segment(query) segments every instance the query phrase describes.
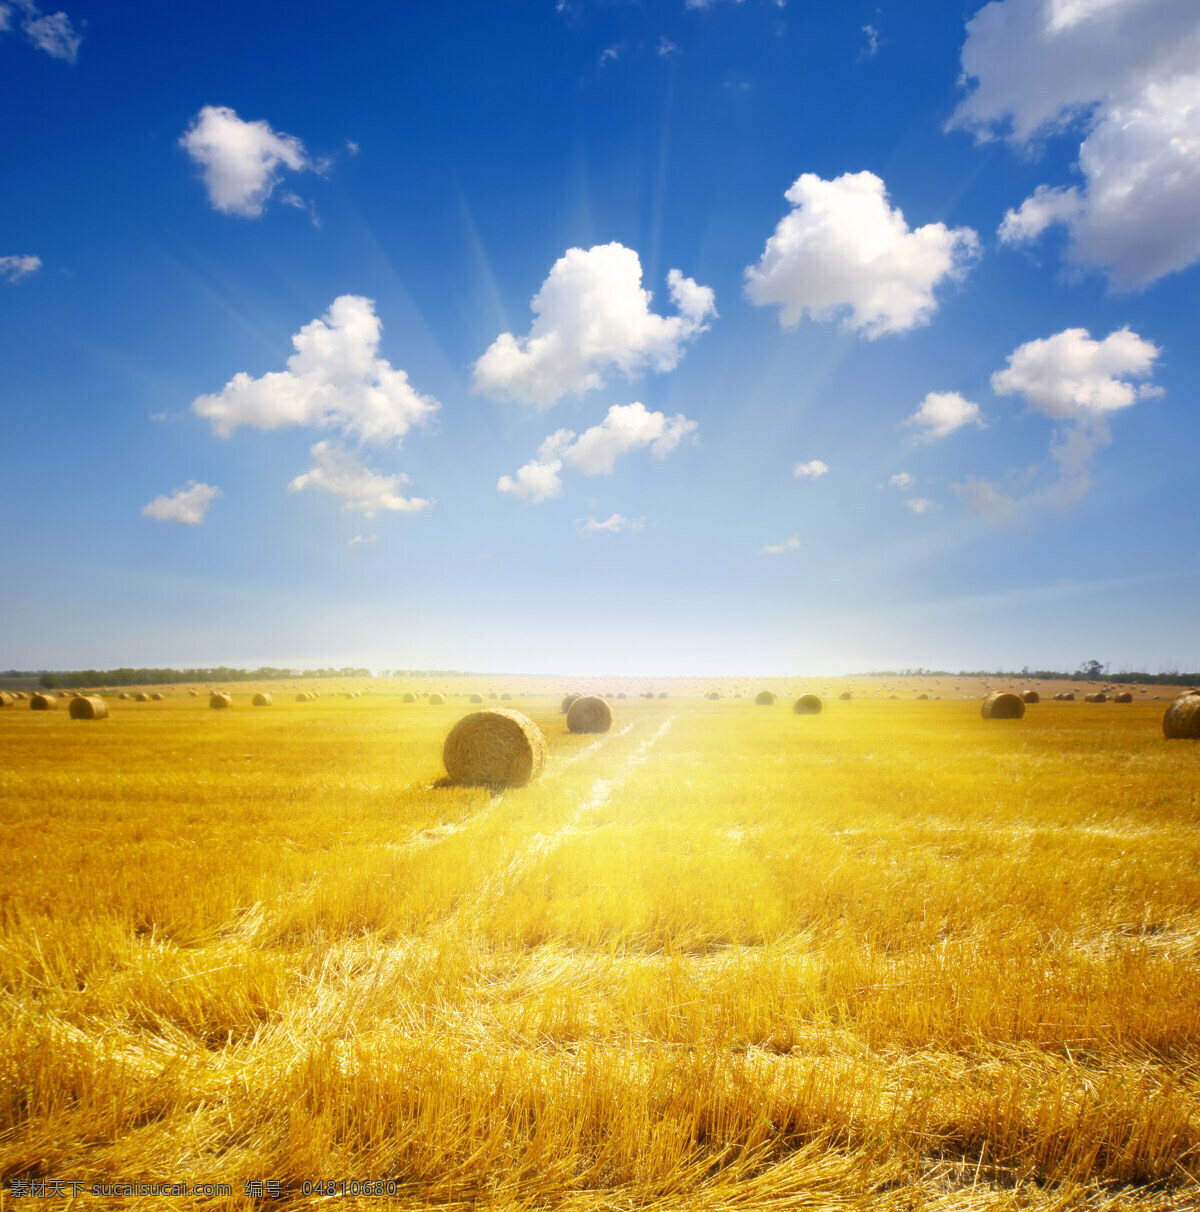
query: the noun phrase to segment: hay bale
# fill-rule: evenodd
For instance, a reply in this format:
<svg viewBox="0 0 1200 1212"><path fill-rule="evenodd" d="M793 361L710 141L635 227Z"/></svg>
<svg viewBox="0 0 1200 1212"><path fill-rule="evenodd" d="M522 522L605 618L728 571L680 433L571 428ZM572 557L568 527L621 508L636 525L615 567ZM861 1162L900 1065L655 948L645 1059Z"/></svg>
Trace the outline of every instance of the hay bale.
<svg viewBox="0 0 1200 1212"><path fill-rule="evenodd" d="M852 699L852 694L848 691L844 691L837 697L842 701L848 701Z"/></svg>
<svg viewBox="0 0 1200 1212"><path fill-rule="evenodd" d="M595 733L608 731L612 722L612 712L607 702L602 698L594 696L586 696L575 699L567 714L567 726L571 733Z"/></svg>
<svg viewBox="0 0 1200 1212"><path fill-rule="evenodd" d="M447 736L443 748L443 761L450 781L457 784L497 787L523 785L539 774L544 764L547 750L545 739L535 723L522 713L508 708L493 708L468 714L458 721Z"/></svg>
<svg viewBox="0 0 1200 1212"><path fill-rule="evenodd" d="M511 701L512 697L511 693L505 692L500 695L500 701Z"/></svg>
<svg viewBox="0 0 1200 1212"><path fill-rule="evenodd" d="M260 692L255 694L252 700L252 705L259 707L269 706L273 704L272 696L268 693Z"/></svg>
<svg viewBox="0 0 1200 1212"><path fill-rule="evenodd" d="M163 700L164 696L161 692L155 692L150 696L152 701L159 701Z"/></svg>
<svg viewBox="0 0 1200 1212"><path fill-rule="evenodd" d="M1075 701L1076 697L1075 692L1064 692L1062 696L1062 701Z"/></svg>
<svg viewBox="0 0 1200 1212"><path fill-rule="evenodd" d="M982 703L981 714L983 719L1021 719L1025 712L1025 701L1016 693L995 691L986 696Z"/></svg>
<svg viewBox="0 0 1200 1212"><path fill-rule="evenodd" d="M793 712L797 714L810 715L820 714L823 707L821 699L816 694L803 694L793 702Z"/></svg>
<svg viewBox="0 0 1200 1212"><path fill-rule="evenodd" d="M472 704L482 704L484 701L482 694L474 693L469 696L469 702Z"/></svg>
<svg viewBox="0 0 1200 1212"><path fill-rule="evenodd" d="M1107 695L1103 692L1095 692L1084 695L1084 701L1092 703L1105 703L1107 700Z"/></svg>
<svg viewBox="0 0 1200 1212"><path fill-rule="evenodd" d="M197 697L199 692L191 688L188 692L189 697Z"/></svg>
<svg viewBox="0 0 1200 1212"><path fill-rule="evenodd" d="M82 696L71 700L69 711L70 719L96 720L110 718L107 705L101 696Z"/></svg>
<svg viewBox="0 0 1200 1212"><path fill-rule="evenodd" d="M660 692L658 696L659 699L666 699L668 696L667 692Z"/></svg>
<svg viewBox="0 0 1200 1212"><path fill-rule="evenodd" d="M763 690L756 695L754 701L755 705L772 705L776 702L776 697L774 693L768 690Z"/></svg>
<svg viewBox="0 0 1200 1212"><path fill-rule="evenodd" d="M1164 715L1162 724L1164 739L1200 739L1200 694L1190 692L1175 699L1168 707Z"/></svg>
<svg viewBox="0 0 1200 1212"><path fill-rule="evenodd" d="M295 701L300 702L305 702L310 701L311 696L307 693L301 692L296 695Z"/></svg>
<svg viewBox="0 0 1200 1212"><path fill-rule="evenodd" d="M1132 693L1126 691L1115 694L1112 701L1115 703L1132 703L1133 699Z"/></svg>
<svg viewBox="0 0 1200 1212"><path fill-rule="evenodd" d="M222 692L215 692L210 696L209 707L215 709L222 709L231 707L233 703L232 696Z"/></svg>
<svg viewBox="0 0 1200 1212"><path fill-rule="evenodd" d="M923 700L928 701L929 697L927 693L921 693L916 696L917 700Z"/></svg>
<svg viewBox="0 0 1200 1212"><path fill-rule="evenodd" d="M16 700L21 701L25 700L26 696L23 692L16 691L13 696Z"/></svg>
<svg viewBox="0 0 1200 1212"><path fill-rule="evenodd" d="M130 696L127 692L123 692L118 696L122 700L128 700Z"/></svg>
<svg viewBox="0 0 1200 1212"><path fill-rule="evenodd" d="M577 693L569 693L561 700L560 711L564 714L568 713L571 706L577 700L583 696Z"/></svg>
<svg viewBox="0 0 1200 1212"><path fill-rule="evenodd" d="M0 708L11 706L16 701L11 695L6 692L0 691Z"/></svg>
<svg viewBox="0 0 1200 1212"><path fill-rule="evenodd" d="M626 694L623 692L619 692L616 696L618 700L622 700L626 699Z"/></svg>
<svg viewBox="0 0 1200 1212"><path fill-rule="evenodd" d="M444 705L445 701L444 695L438 693L434 693L429 696L428 701L430 705Z"/></svg>
<svg viewBox="0 0 1200 1212"><path fill-rule="evenodd" d="M135 697L135 701L140 702L146 702L150 701L150 697L148 693L144 692L139 692Z"/></svg>
<svg viewBox="0 0 1200 1212"><path fill-rule="evenodd" d="M499 696L498 693L493 691L494 692L489 692L488 696L489 700L498 700Z"/></svg>
<svg viewBox="0 0 1200 1212"><path fill-rule="evenodd" d="M711 691L705 696L707 700L715 701L719 700L721 696L717 691Z"/></svg>
<svg viewBox="0 0 1200 1212"><path fill-rule="evenodd" d="M406 692L402 697L402 703L414 703L416 700L416 695L410 692Z"/></svg>
<svg viewBox="0 0 1200 1212"><path fill-rule="evenodd" d="M1034 704L1040 702L1040 694L1035 690L1030 689L1022 692L1021 697L1026 704Z"/></svg>
<svg viewBox="0 0 1200 1212"><path fill-rule="evenodd" d="M58 705L58 698L51 695L46 695L39 693L32 693L30 700L30 708L33 710L56 710Z"/></svg>

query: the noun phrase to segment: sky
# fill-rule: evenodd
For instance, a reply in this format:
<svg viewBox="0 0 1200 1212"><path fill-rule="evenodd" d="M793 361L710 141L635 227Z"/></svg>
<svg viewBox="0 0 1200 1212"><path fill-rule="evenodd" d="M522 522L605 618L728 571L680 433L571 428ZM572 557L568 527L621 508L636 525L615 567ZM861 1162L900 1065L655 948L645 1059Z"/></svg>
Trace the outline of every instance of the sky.
<svg viewBox="0 0 1200 1212"><path fill-rule="evenodd" d="M288 5L66 0L66 9L0 1L0 669L257 665L656 675L831 674L884 669L1072 669L1091 658L1125 670L1198 670L1200 377L1200 10L1193 0L1011 0L883 6L854 0L464 0L457 4Z"/></svg>

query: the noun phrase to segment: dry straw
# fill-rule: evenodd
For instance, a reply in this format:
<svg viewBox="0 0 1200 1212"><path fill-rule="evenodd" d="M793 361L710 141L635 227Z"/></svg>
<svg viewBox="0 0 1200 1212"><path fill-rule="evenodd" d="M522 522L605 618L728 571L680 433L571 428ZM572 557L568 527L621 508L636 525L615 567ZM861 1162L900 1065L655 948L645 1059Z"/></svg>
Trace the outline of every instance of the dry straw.
<svg viewBox="0 0 1200 1212"><path fill-rule="evenodd" d="M848 701L852 699L852 694L848 691L844 691L837 697L843 701Z"/></svg>
<svg viewBox="0 0 1200 1212"><path fill-rule="evenodd" d="M219 709L228 708L232 706L232 697L226 693L216 692L210 698L209 704L210 708Z"/></svg>
<svg viewBox="0 0 1200 1212"><path fill-rule="evenodd" d="M307 693L301 692L296 695L295 701L300 702L305 702L310 701L311 696Z"/></svg>
<svg viewBox="0 0 1200 1212"><path fill-rule="evenodd" d="M259 692L255 694L252 700L252 705L261 707L272 705L272 696L268 693Z"/></svg>
<svg viewBox="0 0 1200 1212"><path fill-rule="evenodd" d="M438 693L434 693L429 696L429 705L444 705L445 701L444 695Z"/></svg>
<svg viewBox="0 0 1200 1212"><path fill-rule="evenodd" d="M161 692L156 692L151 695L151 699L154 701L159 701L163 700L164 696Z"/></svg>
<svg viewBox="0 0 1200 1212"><path fill-rule="evenodd" d="M1084 701L1094 703L1105 703L1107 700L1107 695L1103 692L1095 692L1084 695Z"/></svg>
<svg viewBox="0 0 1200 1212"><path fill-rule="evenodd" d="M916 696L917 700L921 700L928 701L929 697L927 693L921 693Z"/></svg>
<svg viewBox="0 0 1200 1212"><path fill-rule="evenodd" d="M1133 696L1131 692L1122 692L1114 695L1112 702L1116 703L1133 703Z"/></svg>
<svg viewBox="0 0 1200 1212"><path fill-rule="evenodd" d="M416 700L416 695L410 692L406 692L402 697L402 703L414 703Z"/></svg>
<svg viewBox="0 0 1200 1212"><path fill-rule="evenodd" d="M981 714L983 719L1017 719L1022 718L1025 712L1025 701L1016 693L995 691L986 696L982 703Z"/></svg>
<svg viewBox="0 0 1200 1212"><path fill-rule="evenodd" d="M15 700L8 693L0 691L0 707L7 707L12 705Z"/></svg>
<svg viewBox="0 0 1200 1212"><path fill-rule="evenodd" d="M1200 693L1189 692L1174 700L1169 706L1164 716L1162 725L1164 737L1168 739L1200 739Z"/></svg>
<svg viewBox="0 0 1200 1212"><path fill-rule="evenodd" d="M706 696L707 699L713 701L719 700L721 696L718 692L714 691L710 691Z"/></svg>
<svg viewBox="0 0 1200 1212"><path fill-rule="evenodd" d="M776 697L774 693L768 690L763 690L757 694L754 701L756 705L772 705L776 702Z"/></svg>
<svg viewBox="0 0 1200 1212"><path fill-rule="evenodd" d="M568 693L562 700L560 709L563 714L568 713L571 706L577 700L582 697L579 693Z"/></svg>
<svg viewBox="0 0 1200 1212"><path fill-rule="evenodd" d="M512 697L511 693L505 692L499 695L501 701L510 701Z"/></svg>
<svg viewBox="0 0 1200 1212"><path fill-rule="evenodd" d="M612 710L603 698L591 696L577 698L572 704L567 714L567 723L569 731L573 733L595 733L608 731L612 722Z"/></svg>
<svg viewBox="0 0 1200 1212"><path fill-rule="evenodd" d="M30 706L32 710L56 710L58 705L58 700L55 696L33 693L30 699Z"/></svg>
<svg viewBox="0 0 1200 1212"><path fill-rule="evenodd" d="M472 704L482 704L484 701L482 694L474 693L469 696L469 702Z"/></svg>
<svg viewBox="0 0 1200 1212"><path fill-rule="evenodd" d="M16 691L13 696L16 700L21 701L26 698L24 692Z"/></svg>
<svg viewBox="0 0 1200 1212"><path fill-rule="evenodd" d="M457 784L495 787L523 785L539 774L544 764L547 750L545 739L535 723L522 713L509 708L493 708L468 714L458 721L447 736L443 747L443 760L450 781Z"/></svg>
<svg viewBox="0 0 1200 1212"><path fill-rule="evenodd" d="M140 702L146 702L150 701L150 696L145 692L140 692L135 696L135 701Z"/></svg>
<svg viewBox="0 0 1200 1212"><path fill-rule="evenodd" d="M667 692L660 692L658 696L659 699L665 699L669 696Z"/></svg>
<svg viewBox="0 0 1200 1212"><path fill-rule="evenodd" d="M107 705L101 696L84 696L72 699L69 709L69 714L71 719L96 720L110 718Z"/></svg>
<svg viewBox="0 0 1200 1212"><path fill-rule="evenodd" d="M814 694L804 694L797 698L793 705L794 714L815 715L821 712L823 704L819 697Z"/></svg>
<svg viewBox="0 0 1200 1212"><path fill-rule="evenodd" d="M1040 702L1040 694L1035 690L1030 689L1022 692L1021 697L1026 704L1034 704Z"/></svg>

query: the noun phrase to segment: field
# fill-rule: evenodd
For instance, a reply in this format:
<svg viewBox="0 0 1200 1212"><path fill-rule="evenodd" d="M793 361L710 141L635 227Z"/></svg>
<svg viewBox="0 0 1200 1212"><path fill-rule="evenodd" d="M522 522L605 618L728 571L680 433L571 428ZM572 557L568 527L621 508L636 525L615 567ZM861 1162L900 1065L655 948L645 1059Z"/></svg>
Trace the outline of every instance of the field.
<svg viewBox="0 0 1200 1212"><path fill-rule="evenodd" d="M720 701L703 699L704 685L623 681L607 735L569 735L552 681L509 679L507 684L410 684L449 693L445 706L402 702L406 682L363 682L364 696L299 703L290 684L257 710L240 684L230 711L175 689L159 702L114 701L109 721L85 722L18 704L0 713L0 1177L83 1181L76 1207L253 1207L246 1182L282 1183L292 1204L316 1205L304 1183L386 1181L392 1201L348 1193L323 1197L336 1207L640 1209L1197 1208L1200 1197L1200 742L1163 741L1155 689L1128 705L1040 702L1019 721L981 721L978 684L859 681L849 702L832 679L773 688L826 692L819 717L752 704L757 684L724 682ZM442 740L473 691L507 690L546 733L550 758L536 783L500 792L440 785ZM89 1195L91 1183L228 1183L231 1196ZM65 1196L10 1206L66 1207Z"/></svg>

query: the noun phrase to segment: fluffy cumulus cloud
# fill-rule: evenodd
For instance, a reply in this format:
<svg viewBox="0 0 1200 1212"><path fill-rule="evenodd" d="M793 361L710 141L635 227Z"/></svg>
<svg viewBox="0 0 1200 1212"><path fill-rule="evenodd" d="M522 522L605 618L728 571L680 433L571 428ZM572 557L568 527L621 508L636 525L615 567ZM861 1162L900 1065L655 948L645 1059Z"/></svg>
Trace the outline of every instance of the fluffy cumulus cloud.
<svg viewBox="0 0 1200 1212"><path fill-rule="evenodd" d="M611 406L603 421L578 436L571 430L559 429L542 443L535 458L519 469L515 477L502 476L496 485L499 491L535 504L561 494L562 488L561 474L565 462L588 476L612 473L618 458L635 450L648 447L654 457L663 459L697 431L697 423L679 414L669 418L663 412L651 412L637 401L629 405Z"/></svg>
<svg viewBox="0 0 1200 1212"><path fill-rule="evenodd" d="M967 400L958 392L929 392L916 411L904 423L917 429L922 439L928 441L944 438L968 424L983 427L979 406Z"/></svg>
<svg viewBox="0 0 1200 1212"><path fill-rule="evenodd" d="M576 532L582 537L591 537L604 534L616 534L622 531L628 531L632 533L641 533L645 528L645 518L629 519L620 514L614 512L607 520L603 521L590 517L585 520L580 520L575 523Z"/></svg>
<svg viewBox="0 0 1200 1212"><path fill-rule="evenodd" d="M903 490L910 488L915 482L914 477L910 474L906 472L900 472L890 477L889 484L893 487Z"/></svg>
<svg viewBox="0 0 1200 1212"><path fill-rule="evenodd" d="M1194 0L1005 0L984 6L968 24L961 65L972 90L958 107L949 125L973 130L983 139L1000 132L1019 145L1029 146L1041 137L1077 125L1084 133L1077 160L1081 183L1038 187L1020 206L1007 212L999 231L1004 243L1035 241L1051 225L1061 224L1068 232L1068 259L1078 267L1103 268L1118 289L1141 288L1200 259L1200 78L1200 9Z"/></svg>
<svg viewBox="0 0 1200 1212"><path fill-rule="evenodd" d="M637 253L616 242L587 249L571 248L555 264L530 305L535 316L527 336L502 333L474 365L474 391L547 409L567 394L580 394L603 387L605 373L613 369L630 378L648 371L665 372L674 368L682 357L685 343L707 329L707 319L716 315L713 291L673 269L667 274L668 291L678 315L664 317L650 311L652 293L641 288L642 270Z"/></svg>
<svg viewBox="0 0 1200 1212"><path fill-rule="evenodd" d="M746 296L757 305L779 305L781 325L794 327L805 314L820 321L841 316L845 325L872 339L888 333L901 333L928 322L936 310L935 288L942 282L961 277L978 252L978 238L971 228L950 229L940 222L911 230L900 210L891 208L883 180L866 170L827 181L814 174L802 174L785 193L794 208L778 224L757 265L746 268Z"/></svg>
<svg viewBox="0 0 1200 1212"><path fill-rule="evenodd" d="M11 28L15 17L19 15L20 29L31 43L52 57L73 63L77 60L82 38L65 12L43 14L33 0L12 0L12 3L0 3L0 33Z"/></svg>
<svg viewBox="0 0 1200 1212"><path fill-rule="evenodd" d="M938 508L935 502L926 498L906 498L903 503L914 513L918 515L934 511Z"/></svg>
<svg viewBox="0 0 1200 1212"><path fill-rule="evenodd" d="M786 554L800 550L802 545L798 535L792 535L787 539L777 544L765 544L760 550L759 554L770 555Z"/></svg>
<svg viewBox="0 0 1200 1212"><path fill-rule="evenodd" d="M794 466L793 475L798 478L817 478L829 472L829 466L821 460L815 459L802 463L798 463Z"/></svg>
<svg viewBox="0 0 1200 1212"><path fill-rule="evenodd" d="M141 515L158 520L193 525L202 523L213 500L223 494L219 488L192 480L183 487L175 490L170 496L161 495L141 508Z"/></svg>
<svg viewBox="0 0 1200 1212"><path fill-rule="evenodd" d="M0 277L10 282L16 282L34 273L41 267L42 263L39 257L35 255L10 255L0 257Z"/></svg>
<svg viewBox="0 0 1200 1212"><path fill-rule="evenodd" d="M205 105L179 140L180 145L199 167L212 206L220 212L250 218L260 216L284 169L300 172L315 167L300 139L274 131L267 121L243 121L232 108Z"/></svg>
<svg viewBox="0 0 1200 1212"><path fill-rule="evenodd" d="M421 498L407 498L398 490L410 480L403 474L384 475L367 468L352 454L336 443L327 440L316 443L309 449L316 465L311 470L293 479L288 487L290 493L315 487L344 498L343 510L362 513L368 518L372 518L382 511L413 513L431 508L432 502Z"/></svg>
<svg viewBox="0 0 1200 1212"><path fill-rule="evenodd" d="M351 538L347 545L351 547L360 545L373 544L377 542L377 535L373 534L369 536L364 536L360 534Z"/></svg>
<svg viewBox="0 0 1200 1212"><path fill-rule="evenodd" d="M1107 417L1142 400L1162 395L1162 389L1151 384L1131 382L1149 377L1161 350L1125 327L1096 342L1085 329L1069 329L1048 338L1026 342L1011 354L1006 367L992 375L991 384L996 395L1020 395L1031 409L1059 423L1048 448L1055 476L1041 487L1031 487L1037 467L1004 487L970 475L953 489L972 511L1006 520L1031 507L1044 506L1066 509L1080 502L1092 487L1091 466L1096 452L1113 441Z"/></svg>
<svg viewBox="0 0 1200 1212"><path fill-rule="evenodd" d="M434 399L416 393L405 374L377 355L382 327L371 299L350 295L338 297L323 316L306 325L291 339L296 352L287 360L288 369L253 378L241 371L219 393L201 396L192 403L193 410L210 421L216 433L226 438L242 425L268 430L294 426L314 426L334 429L367 442L402 439L412 426L428 420L440 406Z"/></svg>

